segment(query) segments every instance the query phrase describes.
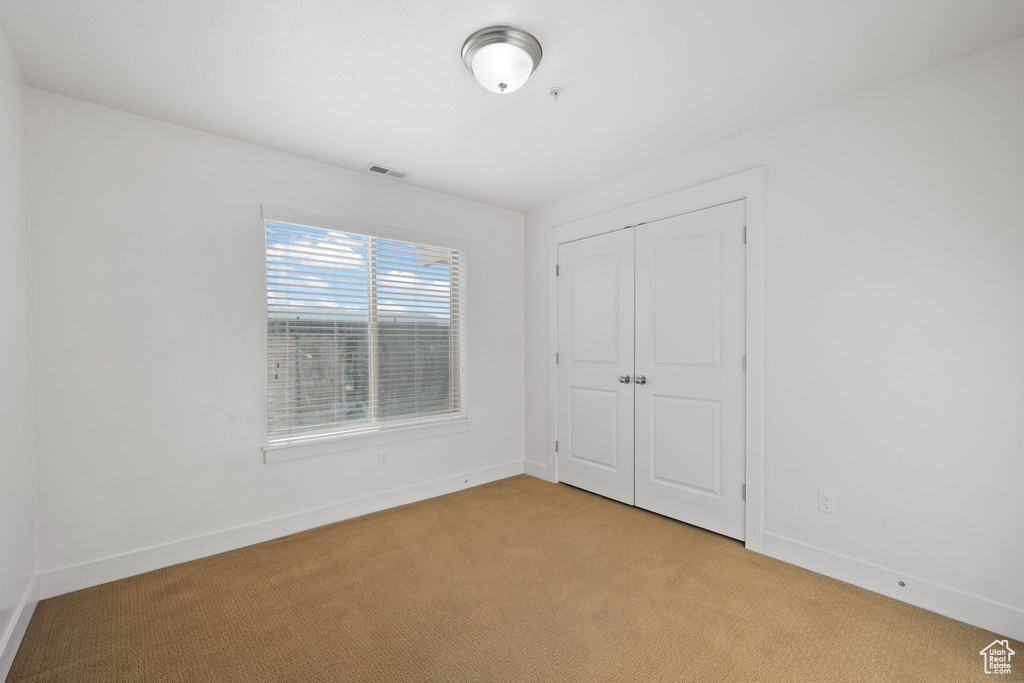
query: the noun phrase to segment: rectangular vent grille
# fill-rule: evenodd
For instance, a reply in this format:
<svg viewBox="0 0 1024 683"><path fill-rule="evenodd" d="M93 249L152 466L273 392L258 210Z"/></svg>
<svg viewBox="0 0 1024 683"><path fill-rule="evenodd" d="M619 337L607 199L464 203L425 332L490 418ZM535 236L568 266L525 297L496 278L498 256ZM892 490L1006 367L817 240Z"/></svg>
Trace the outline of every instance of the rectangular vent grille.
<svg viewBox="0 0 1024 683"><path fill-rule="evenodd" d="M393 169L370 163L363 169L366 171L392 178L399 179L405 179L409 174L408 172Z"/></svg>

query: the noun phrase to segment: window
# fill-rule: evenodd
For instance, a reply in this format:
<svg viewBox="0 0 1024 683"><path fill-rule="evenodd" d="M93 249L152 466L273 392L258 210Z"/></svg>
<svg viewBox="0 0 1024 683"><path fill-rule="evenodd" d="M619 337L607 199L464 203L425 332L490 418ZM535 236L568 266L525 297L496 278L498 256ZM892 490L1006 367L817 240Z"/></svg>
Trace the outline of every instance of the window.
<svg viewBox="0 0 1024 683"><path fill-rule="evenodd" d="M310 217L265 207L268 325L269 435L273 442L466 417L465 251L447 244L431 244L434 238L331 219Z"/></svg>

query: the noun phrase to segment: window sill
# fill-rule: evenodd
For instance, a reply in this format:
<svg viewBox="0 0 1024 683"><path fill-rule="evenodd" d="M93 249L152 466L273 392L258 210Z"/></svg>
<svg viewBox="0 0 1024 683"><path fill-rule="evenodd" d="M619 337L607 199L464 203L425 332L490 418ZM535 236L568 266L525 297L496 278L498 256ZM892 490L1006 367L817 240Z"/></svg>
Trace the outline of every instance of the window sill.
<svg viewBox="0 0 1024 683"><path fill-rule="evenodd" d="M362 431L296 442L274 443L262 447L265 465L303 458L354 450L387 444L466 432L471 430L471 420L467 418L432 423Z"/></svg>

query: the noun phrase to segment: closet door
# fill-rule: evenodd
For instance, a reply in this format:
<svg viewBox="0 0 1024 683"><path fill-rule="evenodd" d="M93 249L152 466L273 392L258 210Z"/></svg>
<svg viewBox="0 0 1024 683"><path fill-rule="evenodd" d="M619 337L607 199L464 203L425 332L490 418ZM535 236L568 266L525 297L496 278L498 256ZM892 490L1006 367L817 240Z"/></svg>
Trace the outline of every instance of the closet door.
<svg viewBox="0 0 1024 683"><path fill-rule="evenodd" d="M636 462L635 505L738 539L744 539L744 505L742 491L745 473L744 384L745 324L745 201L739 201L646 224L636 228L636 381Z"/></svg>
<svg viewBox="0 0 1024 683"><path fill-rule="evenodd" d="M628 504L633 504L634 452L633 434L634 276L633 229L620 231L559 245L558 310L557 425L558 451L558 480Z"/></svg>

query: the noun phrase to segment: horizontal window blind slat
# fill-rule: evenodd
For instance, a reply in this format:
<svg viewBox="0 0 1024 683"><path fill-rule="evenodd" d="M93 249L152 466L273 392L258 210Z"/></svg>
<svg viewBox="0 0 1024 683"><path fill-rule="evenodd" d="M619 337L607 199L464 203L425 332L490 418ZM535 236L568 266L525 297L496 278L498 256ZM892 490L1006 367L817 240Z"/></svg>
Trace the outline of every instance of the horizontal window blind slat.
<svg viewBox="0 0 1024 683"><path fill-rule="evenodd" d="M416 407L411 404L403 404L403 405L387 406L382 407L382 411L378 418L372 419L366 417L367 411L362 411L358 418L347 421L362 424L373 424L388 419L396 419L401 413L405 417L410 418L441 415L461 412L459 411L452 411L446 406L442 407L420 408L419 414L410 414L410 410ZM303 421L296 421L289 423L280 422L276 428L283 430L290 430L293 434L300 426L303 430L310 429L329 429L335 426L344 426L342 422L336 419L327 419L321 420L312 419ZM319 415L332 416L332 411L322 411Z"/></svg>
<svg viewBox="0 0 1024 683"><path fill-rule="evenodd" d="M416 378L415 384L442 386L446 389L444 394L424 398L418 390L406 388L409 383L383 383L380 389L388 394L386 398L377 398L376 403L395 400L404 396L414 398L418 397L421 402L435 402L446 399L447 383L444 378ZM346 399L351 402L364 402L368 404L375 403L367 398L368 393L354 389L347 392L322 392L307 394L298 394L287 392L281 392L293 402L301 401L312 404L321 401L339 400ZM273 409L276 410L286 409L285 404Z"/></svg>

